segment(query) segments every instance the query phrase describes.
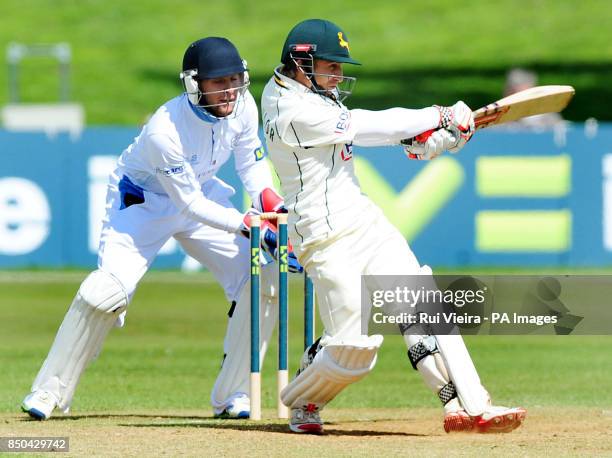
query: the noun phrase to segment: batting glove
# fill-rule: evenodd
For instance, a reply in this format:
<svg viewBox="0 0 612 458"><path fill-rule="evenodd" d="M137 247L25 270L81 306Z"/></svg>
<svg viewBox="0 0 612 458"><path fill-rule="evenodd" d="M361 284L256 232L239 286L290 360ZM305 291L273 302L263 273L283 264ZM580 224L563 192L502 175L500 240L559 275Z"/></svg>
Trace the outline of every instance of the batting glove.
<svg viewBox="0 0 612 458"><path fill-rule="evenodd" d="M450 132L455 138L455 143L448 148L449 152L456 153L470 140L475 130L474 118L472 110L462 101L459 101L451 107L439 107L441 110L441 120L447 125L440 125ZM443 110L450 111L450 118L446 117L442 113Z"/></svg>
<svg viewBox="0 0 612 458"><path fill-rule="evenodd" d="M411 145L404 147L405 154L411 159L429 160L433 159L443 153L443 152L456 144L456 139L450 131L445 129L441 129L433 132L423 141L413 141Z"/></svg>

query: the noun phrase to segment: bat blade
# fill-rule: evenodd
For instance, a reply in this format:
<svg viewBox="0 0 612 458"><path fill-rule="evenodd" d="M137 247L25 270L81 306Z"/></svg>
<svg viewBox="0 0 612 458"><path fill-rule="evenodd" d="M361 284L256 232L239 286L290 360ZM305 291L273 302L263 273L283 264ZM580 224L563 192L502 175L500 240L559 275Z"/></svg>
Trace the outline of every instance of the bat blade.
<svg viewBox="0 0 612 458"><path fill-rule="evenodd" d="M545 113L560 112L567 106L575 93L573 86L557 85L550 85L548 86L540 86L527 89L508 96L479 109L474 112L475 124L477 129L509 122L515 121L522 118Z"/></svg>

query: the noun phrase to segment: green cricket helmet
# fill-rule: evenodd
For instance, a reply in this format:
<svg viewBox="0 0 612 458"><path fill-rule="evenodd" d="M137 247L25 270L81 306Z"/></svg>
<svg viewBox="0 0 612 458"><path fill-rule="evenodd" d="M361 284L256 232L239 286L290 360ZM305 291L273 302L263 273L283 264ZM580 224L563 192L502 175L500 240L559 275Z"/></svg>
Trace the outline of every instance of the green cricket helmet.
<svg viewBox="0 0 612 458"><path fill-rule="evenodd" d="M322 96L341 102L352 94L357 78L343 75L341 80L334 89L325 89L321 82L322 78L337 78L337 75L332 75L314 72L315 60L321 60L333 62L361 65L357 60L351 59L348 39L343 31L336 25L329 21L321 19L309 19L299 23L289 32L282 50L281 61L284 65L295 65L310 81L312 90Z"/></svg>
<svg viewBox="0 0 612 458"><path fill-rule="evenodd" d="M289 33L284 44L281 57L281 62L286 65L293 59L304 53L310 54L312 58L330 61L357 65L361 65L359 62L351 58L348 39L344 31L335 24L329 21L321 19L308 19L297 24Z"/></svg>

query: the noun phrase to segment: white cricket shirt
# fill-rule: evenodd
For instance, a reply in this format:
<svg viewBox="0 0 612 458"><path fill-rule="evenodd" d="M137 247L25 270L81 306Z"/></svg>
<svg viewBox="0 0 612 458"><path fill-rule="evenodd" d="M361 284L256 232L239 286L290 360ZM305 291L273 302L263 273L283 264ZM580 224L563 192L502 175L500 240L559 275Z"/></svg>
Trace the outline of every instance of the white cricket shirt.
<svg viewBox="0 0 612 458"><path fill-rule="evenodd" d="M403 139L412 137L439 125L439 111L432 107L419 110L396 108L380 111L372 111L356 109L350 110L341 103L320 95L294 80L283 75L277 70L265 87L262 97L262 114L265 136L271 160L279 177L289 216L290 236L298 251L304 251L314 244L341 235L352 228L374 208L374 204L361 192L354 168L352 145L369 146L396 145Z"/></svg>
<svg viewBox="0 0 612 458"><path fill-rule="evenodd" d="M221 166L234 154L235 169L254 203L262 189L272 186L271 174L264 160L265 154L258 135L258 116L257 107L251 94L247 91L242 102L236 105L237 116L229 119L208 117L196 111L185 94L170 100L157 110L134 141L121 155L118 162L120 173L127 175L134 184L149 192L168 195L179 210L184 212L194 219L224 230L235 231L243 220L238 210L225 208L206 198L202 192L202 185L215 176Z"/></svg>

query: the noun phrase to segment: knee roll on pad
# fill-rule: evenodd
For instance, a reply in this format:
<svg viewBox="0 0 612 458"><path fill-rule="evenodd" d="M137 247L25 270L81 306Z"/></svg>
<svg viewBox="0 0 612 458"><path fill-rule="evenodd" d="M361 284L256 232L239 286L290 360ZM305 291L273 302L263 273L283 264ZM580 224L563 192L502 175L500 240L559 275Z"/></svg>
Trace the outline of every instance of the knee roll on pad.
<svg viewBox="0 0 612 458"><path fill-rule="evenodd" d="M120 281L116 277L111 274L101 270L95 270L82 283L77 294L83 302L101 312L118 314L126 309L128 302L128 296Z"/></svg>
<svg viewBox="0 0 612 458"><path fill-rule="evenodd" d="M315 356L310 365L300 372L296 378L281 392L281 401L290 408L309 404L314 404L322 408L347 386L359 380L372 370L376 362L377 352L383 341L383 337L379 335L342 341L324 346Z"/></svg>

